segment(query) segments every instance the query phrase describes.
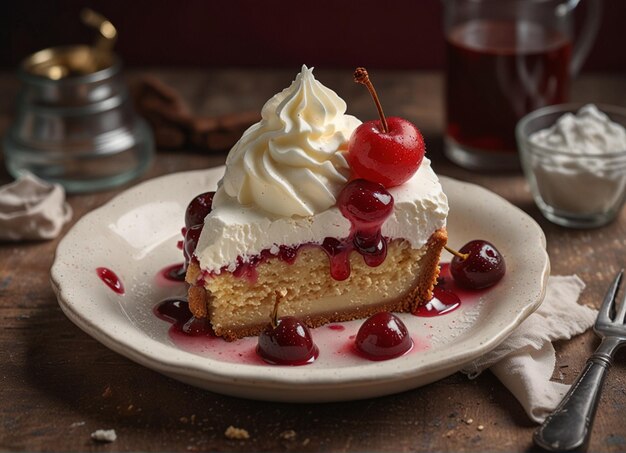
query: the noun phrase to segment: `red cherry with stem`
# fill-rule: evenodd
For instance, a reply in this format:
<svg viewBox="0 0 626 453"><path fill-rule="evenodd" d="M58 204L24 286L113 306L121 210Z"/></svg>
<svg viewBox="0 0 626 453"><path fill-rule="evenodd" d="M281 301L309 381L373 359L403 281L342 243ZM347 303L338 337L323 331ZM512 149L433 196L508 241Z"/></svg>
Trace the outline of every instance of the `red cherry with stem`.
<svg viewBox="0 0 626 453"><path fill-rule="evenodd" d="M365 68L357 68L354 74L355 81L366 86L375 102L381 121L368 121L357 127L351 136L349 143L347 158L353 172L357 177L380 183L388 188L397 186L402 184L412 177L418 169L423 159L425 152L425 146L423 138L416 126L404 119L396 117L385 118L383 110L373 85Z"/></svg>
<svg viewBox="0 0 626 453"><path fill-rule="evenodd" d="M482 289L492 286L502 279L506 271L506 267L504 259L500 252L490 243L484 240L472 240L463 246L458 252L447 247L445 248L454 255L450 265L450 272L456 283L460 286L470 289Z"/></svg>
<svg viewBox="0 0 626 453"><path fill-rule="evenodd" d="M203 224L206 216L211 212L213 199L215 192L206 192L194 197L187 207L185 214L185 225L187 229L195 225Z"/></svg>
<svg viewBox="0 0 626 453"><path fill-rule="evenodd" d="M357 351L370 360L377 361L391 359L402 355L409 351L413 345L412 340L404 323L394 314L387 312L381 312L372 316L365 321L360 328L356 337L355 344Z"/></svg>
<svg viewBox="0 0 626 453"><path fill-rule="evenodd" d="M309 330L300 320L293 316L277 317L278 306L280 301L281 296L277 291L277 299L270 318L270 322L261 333L258 338L257 353L267 362L271 364L286 365L304 365L312 362L317 358L319 351L313 340Z"/></svg>

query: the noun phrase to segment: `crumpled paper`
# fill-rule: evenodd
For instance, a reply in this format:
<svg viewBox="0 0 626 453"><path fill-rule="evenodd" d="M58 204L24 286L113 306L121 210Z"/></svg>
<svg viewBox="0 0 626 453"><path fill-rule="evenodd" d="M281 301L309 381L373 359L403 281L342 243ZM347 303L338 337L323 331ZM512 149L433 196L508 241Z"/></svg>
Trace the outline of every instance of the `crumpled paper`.
<svg viewBox="0 0 626 453"><path fill-rule="evenodd" d="M541 306L517 327L511 335L496 348L473 362L462 371L472 378L477 376L488 367L517 399L534 422L541 423L554 410L571 386L551 380L556 364L556 354L552 342L558 340L566 340L587 330L593 325L597 316L597 310L577 303L578 299L586 284L577 276L572 276L551 276L548 281L545 298Z"/></svg>
<svg viewBox="0 0 626 453"><path fill-rule="evenodd" d="M24 173L15 181L0 187L0 240L8 240L12 241L50 239L57 237L65 223L72 218L72 210L70 206L65 200L65 192L62 186L58 184L52 184L42 180L31 173Z"/></svg>

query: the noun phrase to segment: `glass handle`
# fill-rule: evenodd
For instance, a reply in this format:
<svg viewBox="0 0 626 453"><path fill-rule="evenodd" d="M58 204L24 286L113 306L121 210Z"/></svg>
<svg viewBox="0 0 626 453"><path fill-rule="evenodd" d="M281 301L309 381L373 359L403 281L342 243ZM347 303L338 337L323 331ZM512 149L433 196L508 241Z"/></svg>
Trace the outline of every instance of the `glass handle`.
<svg viewBox="0 0 626 453"><path fill-rule="evenodd" d="M591 49L596 36L599 29L602 15L602 0L587 0L587 5L586 18L582 28L580 36L574 48L573 57L570 66L570 74L573 78L578 74Z"/></svg>

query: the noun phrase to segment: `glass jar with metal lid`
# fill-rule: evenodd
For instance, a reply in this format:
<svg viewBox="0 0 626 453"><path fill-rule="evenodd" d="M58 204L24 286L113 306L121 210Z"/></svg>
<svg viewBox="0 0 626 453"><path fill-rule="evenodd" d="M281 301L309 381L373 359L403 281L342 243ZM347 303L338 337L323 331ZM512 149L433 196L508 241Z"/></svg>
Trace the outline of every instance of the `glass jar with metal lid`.
<svg viewBox="0 0 626 453"><path fill-rule="evenodd" d="M121 72L122 65L119 59L111 50L116 35L115 28L97 13L88 10L83 16L83 21L96 25L102 36L95 46L77 45L46 49L31 55L22 62L18 72L23 85L18 100L17 115L4 140L5 160L9 172L16 178L26 170L46 180L62 184L68 192L84 192L110 188L134 179L148 168L154 155L154 143L152 133L146 122L135 113L126 83Z"/></svg>

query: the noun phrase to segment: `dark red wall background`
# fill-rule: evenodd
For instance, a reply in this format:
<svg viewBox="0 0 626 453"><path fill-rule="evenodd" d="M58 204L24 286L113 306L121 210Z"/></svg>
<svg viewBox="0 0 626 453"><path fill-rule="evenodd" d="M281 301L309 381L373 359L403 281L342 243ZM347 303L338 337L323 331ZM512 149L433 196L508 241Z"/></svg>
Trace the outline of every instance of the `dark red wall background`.
<svg viewBox="0 0 626 453"><path fill-rule="evenodd" d="M92 41L92 35L78 21L79 9L87 5L105 14L117 27L120 35L117 50L128 65L231 66L298 66L303 63L320 67L353 67L357 65L384 68L440 69L444 65L444 53L442 25L442 2L438 0L368 0L266 1L238 0L225 1L195 0L110 0L106 1L72 0L16 0L3 3L0 19L0 66L11 67L31 52L54 45ZM604 3L603 26L585 69L599 71L626 71L626 0L598 0ZM584 15L584 1L577 16Z"/></svg>

